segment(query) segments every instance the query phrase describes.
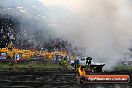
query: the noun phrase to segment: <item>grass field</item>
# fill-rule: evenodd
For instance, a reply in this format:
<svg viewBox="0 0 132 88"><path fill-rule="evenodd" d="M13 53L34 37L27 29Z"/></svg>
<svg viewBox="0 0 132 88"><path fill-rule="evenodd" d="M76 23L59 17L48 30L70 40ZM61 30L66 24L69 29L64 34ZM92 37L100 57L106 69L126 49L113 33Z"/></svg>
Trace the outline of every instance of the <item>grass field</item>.
<svg viewBox="0 0 132 88"><path fill-rule="evenodd" d="M28 69L41 70L54 69L61 69L62 67L57 64L50 63L42 64L43 63L37 64L29 64L31 65L27 64L16 64L12 66L11 66L8 64L6 64L0 63L0 71L7 70L24 70Z"/></svg>
<svg viewBox="0 0 132 88"><path fill-rule="evenodd" d="M119 70L132 70L132 66L124 65L116 65L118 66L114 66L113 68Z"/></svg>
<svg viewBox="0 0 132 88"><path fill-rule="evenodd" d="M63 67L61 66L57 63L53 63L47 62L49 63L44 63L38 62L40 63L34 63L30 64L24 63L18 63L14 65L9 65L9 63L0 63L0 71L15 70L31 70L29 69L36 70L50 70L57 69L55 70L60 69L58 70L62 69L63 71ZM132 70L132 66L122 65L119 65L112 67L116 70ZM69 70L71 67L69 63L67 67Z"/></svg>
<svg viewBox="0 0 132 88"><path fill-rule="evenodd" d="M0 61L0 71L16 70L21 70L19 71L23 70L21 71L28 70L62 70L65 68L62 66L58 64L60 63L53 63L49 62L43 63L42 62L32 63L28 64L30 63L19 63L12 65L11 65L8 63L1 63ZM69 69L71 67L69 63L67 67Z"/></svg>

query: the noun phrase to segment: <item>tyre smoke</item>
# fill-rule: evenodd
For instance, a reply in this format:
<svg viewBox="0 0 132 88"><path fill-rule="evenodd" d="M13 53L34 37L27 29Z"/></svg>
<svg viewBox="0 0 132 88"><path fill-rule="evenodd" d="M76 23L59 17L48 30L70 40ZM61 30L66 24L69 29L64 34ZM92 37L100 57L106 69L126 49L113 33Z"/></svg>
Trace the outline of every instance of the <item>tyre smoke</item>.
<svg viewBox="0 0 132 88"><path fill-rule="evenodd" d="M128 49L131 45L132 33L132 24L131 26L132 20L132 13L131 11L132 1L130 0L84 0L76 0L75 4L79 2L81 2L79 5L77 4L78 11L73 11L66 7L67 6L55 5L47 6L47 8L49 8L51 12L49 17L49 21L53 24L55 25L54 28L59 33L72 42L72 44L82 48L86 50L85 51L84 55L93 57L95 61L100 62L105 62L106 64L106 68L110 68L116 64L123 58L125 53L129 52Z"/></svg>

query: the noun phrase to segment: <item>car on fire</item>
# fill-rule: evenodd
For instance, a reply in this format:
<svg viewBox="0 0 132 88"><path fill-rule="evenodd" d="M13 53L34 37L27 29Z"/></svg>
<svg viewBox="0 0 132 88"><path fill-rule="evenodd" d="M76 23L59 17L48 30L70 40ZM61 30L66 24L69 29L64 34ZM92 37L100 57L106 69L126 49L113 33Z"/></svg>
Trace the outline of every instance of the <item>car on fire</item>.
<svg viewBox="0 0 132 88"><path fill-rule="evenodd" d="M93 72L102 72L102 69L105 64L106 63L97 63L90 61L93 59L90 57L82 57L80 58L75 58L74 61L71 61L71 65L73 70L77 70L79 66L81 66L87 70Z"/></svg>

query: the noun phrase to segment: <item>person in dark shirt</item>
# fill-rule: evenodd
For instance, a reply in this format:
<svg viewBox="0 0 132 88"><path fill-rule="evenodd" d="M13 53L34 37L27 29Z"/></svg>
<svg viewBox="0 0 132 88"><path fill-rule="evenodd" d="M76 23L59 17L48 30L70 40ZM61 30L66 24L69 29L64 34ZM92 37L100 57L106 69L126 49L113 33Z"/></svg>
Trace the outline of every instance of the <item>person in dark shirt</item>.
<svg viewBox="0 0 132 88"><path fill-rule="evenodd" d="M77 69L79 65L79 59L77 58L75 58L74 61L75 70L77 70Z"/></svg>
<svg viewBox="0 0 132 88"><path fill-rule="evenodd" d="M87 57L86 60L86 65L91 65L91 62L92 58L91 57Z"/></svg>

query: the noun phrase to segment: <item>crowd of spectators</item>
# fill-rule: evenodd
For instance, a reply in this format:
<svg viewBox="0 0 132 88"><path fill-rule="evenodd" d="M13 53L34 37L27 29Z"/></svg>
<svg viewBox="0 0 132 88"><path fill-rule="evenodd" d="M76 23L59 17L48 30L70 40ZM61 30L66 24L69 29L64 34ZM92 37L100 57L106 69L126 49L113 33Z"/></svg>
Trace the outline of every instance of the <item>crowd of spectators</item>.
<svg viewBox="0 0 132 88"><path fill-rule="evenodd" d="M0 14L0 48L4 48L9 46L10 45L17 48L22 49L32 49L41 50L46 51L44 50L51 52L56 51L60 51L64 50L71 53L75 53L73 52L78 50L75 50L70 42L62 38L53 38L45 39L43 36L42 38L43 34L39 34L42 32L40 31L39 30L37 34L37 32L29 37L30 33L27 32L27 30L23 29L22 30L23 26L24 25L20 26L19 24L13 17L7 14L8 15L4 14L5 15ZM20 30L21 28L21 32Z"/></svg>

